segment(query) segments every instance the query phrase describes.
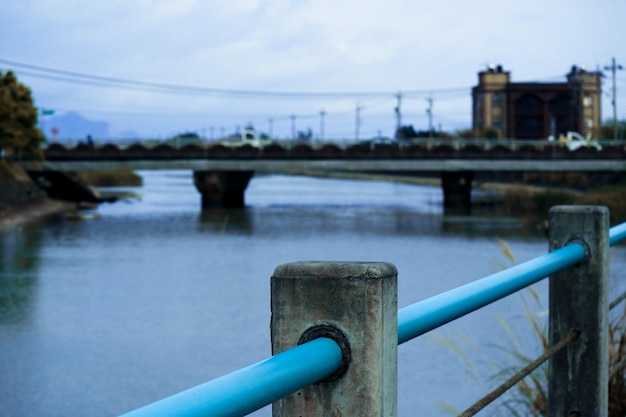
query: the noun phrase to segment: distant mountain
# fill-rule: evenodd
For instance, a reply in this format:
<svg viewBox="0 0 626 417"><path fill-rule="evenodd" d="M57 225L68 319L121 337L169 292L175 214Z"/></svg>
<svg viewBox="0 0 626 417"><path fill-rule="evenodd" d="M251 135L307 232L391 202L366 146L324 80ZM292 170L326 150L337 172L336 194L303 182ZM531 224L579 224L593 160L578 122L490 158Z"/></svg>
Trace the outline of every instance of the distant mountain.
<svg viewBox="0 0 626 417"><path fill-rule="evenodd" d="M140 137L139 133L137 131L133 130L124 130L114 135L118 138L129 139L139 139Z"/></svg>
<svg viewBox="0 0 626 417"><path fill-rule="evenodd" d="M56 135L57 140L62 141L67 139L72 140L84 140L90 134L94 139L110 137L109 122L88 120L76 112L69 112L64 114L56 116L39 116L39 126L43 131L48 140L53 140L54 136L51 129L56 129L58 133Z"/></svg>

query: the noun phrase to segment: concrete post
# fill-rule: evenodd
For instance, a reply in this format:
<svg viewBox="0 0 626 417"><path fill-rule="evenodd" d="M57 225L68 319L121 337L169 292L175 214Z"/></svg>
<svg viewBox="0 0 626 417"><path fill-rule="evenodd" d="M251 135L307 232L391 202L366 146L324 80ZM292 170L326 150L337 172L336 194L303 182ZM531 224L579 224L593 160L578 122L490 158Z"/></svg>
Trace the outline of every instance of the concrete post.
<svg viewBox="0 0 626 417"><path fill-rule="evenodd" d="M333 339L342 347L343 361L338 372L325 380L310 386L278 401L273 404L273 417L292 416L397 417L397 271L394 265L386 263L329 262L296 262L278 266L271 279L271 325L272 349L275 354L318 337L327 337Z"/></svg>
<svg viewBox="0 0 626 417"><path fill-rule="evenodd" d="M606 417L608 412L608 301L609 213L607 207L579 206L558 206L551 209L549 215L550 250L554 250L573 242L581 243L587 248L588 256L586 261L550 277L550 322L549 339L552 346L573 330L580 330L580 337L551 358L549 370L549 417L587 416Z"/></svg>

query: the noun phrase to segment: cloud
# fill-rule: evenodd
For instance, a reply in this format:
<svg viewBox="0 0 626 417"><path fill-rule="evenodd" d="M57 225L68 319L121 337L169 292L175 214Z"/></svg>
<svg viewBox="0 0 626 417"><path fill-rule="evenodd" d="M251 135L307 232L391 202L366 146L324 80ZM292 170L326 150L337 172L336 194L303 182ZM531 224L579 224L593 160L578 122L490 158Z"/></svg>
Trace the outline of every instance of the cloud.
<svg viewBox="0 0 626 417"><path fill-rule="evenodd" d="M300 1L278 0L175 0L115 0L88 2L76 0L25 0L5 4L0 19L0 37L11 40L0 45L0 58L78 72L143 81L194 86L267 91L390 91L382 104L363 111L364 118L379 114L393 124L394 93L400 90L437 90L453 87L467 88L451 96L434 95L436 113L454 125L469 124L470 110L469 90L477 81L477 71L494 61L512 72L513 80L530 81L563 76L573 64L586 64L588 68L609 64L611 57L623 49L621 21L626 12L626 3L620 0L569 0L509 2L446 0L434 2L359 0L316 0ZM158 122L173 129L191 122L190 114L232 114L232 120L266 119L292 113L315 114L325 107L345 115L346 124L352 125L358 99L345 97L340 100L264 100L219 96L168 96L134 90L57 83L23 74L23 78L32 88L38 103L45 106L82 111L135 114L166 110L172 117ZM158 126L154 122L146 124L144 118L111 116L112 130L151 130ZM403 107L418 120L424 119L424 96L403 102ZM194 124L208 124L207 119L195 118ZM209 123L232 123L225 117Z"/></svg>

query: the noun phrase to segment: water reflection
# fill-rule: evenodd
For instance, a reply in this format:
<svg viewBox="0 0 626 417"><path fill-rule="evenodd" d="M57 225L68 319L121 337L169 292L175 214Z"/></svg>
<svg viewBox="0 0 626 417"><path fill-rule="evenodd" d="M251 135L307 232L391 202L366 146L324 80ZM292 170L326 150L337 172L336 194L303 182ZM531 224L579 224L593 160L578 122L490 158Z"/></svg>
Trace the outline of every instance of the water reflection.
<svg viewBox="0 0 626 417"><path fill-rule="evenodd" d="M16 227L0 231L0 291L0 324L18 324L30 321L37 289L39 258L38 254L41 246L42 236L40 229L31 227Z"/></svg>
<svg viewBox="0 0 626 417"><path fill-rule="evenodd" d="M199 200L189 174L151 172L144 175L143 199L129 203L100 205L100 218L74 222L61 218L31 227L0 231L0 352L2 359L0 409L14 415L46 417L72 415L103 417L119 414L261 360L270 354L269 335L270 303L269 278L277 264L308 259L385 261L395 263L399 272L399 307L451 289L494 272L493 260L502 258L496 237L505 237L520 262L547 252L546 239L524 221L488 215L443 216L440 189L395 184L267 176L254 179L246 196L247 208L199 210ZM425 415L440 415L434 402L447 401L456 407L465 406L482 392L459 369L458 358L425 338L403 345L399 352L399 415L408 415L418 409ZM496 304L438 330L440 335L470 334L484 346L501 342L495 317L520 317L517 300ZM621 251L615 272L625 269ZM513 238L537 233L541 238ZM254 414L268 417L269 409Z"/></svg>
<svg viewBox="0 0 626 417"><path fill-rule="evenodd" d="M225 234L242 234L260 237L264 236L305 235L324 233L330 236L345 233L361 235L402 236L431 236L450 235L472 237L496 237L500 238L513 237L541 238L545 237L544 222L540 219L531 219L495 216L484 213L480 215L461 215L457 216L421 213L406 207L386 207L385 209L354 205L316 206L303 206L274 205L269 206L238 208L212 208L202 210L198 216L198 231Z"/></svg>
<svg viewBox="0 0 626 417"><path fill-rule="evenodd" d="M212 232L229 233L240 233L253 234L253 222L251 213L248 208L228 208L212 207L201 210L199 217L199 221L201 225L200 231L208 230Z"/></svg>
<svg viewBox="0 0 626 417"><path fill-rule="evenodd" d="M498 216L495 212L488 216L484 211L481 215L463 216L442 216L442 226L441 231L447 234L464 235L468 237L522 237L541 238L546 236L545 220L537 218L513 218L515 217Z"/></svg>

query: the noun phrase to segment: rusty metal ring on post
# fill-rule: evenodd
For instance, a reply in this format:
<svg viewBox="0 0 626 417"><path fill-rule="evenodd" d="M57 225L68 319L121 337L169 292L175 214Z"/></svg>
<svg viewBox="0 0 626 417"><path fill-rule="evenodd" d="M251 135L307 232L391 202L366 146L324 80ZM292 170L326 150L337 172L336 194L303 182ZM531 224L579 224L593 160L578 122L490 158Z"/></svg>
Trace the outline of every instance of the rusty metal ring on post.
<svg viewBox="0 0 626 417"><path fill-rule="evenodd" d="M563 247L568 245L571 244L579 244L584 247L585 254L585 258L580 262L583 263L587 261L588 261L591 255L591 253L590 249L588 245L583 239L579 238L574 238L568 241L563 246Z"/></svg>
<svg viewBox="0 0 626 417"><path fill-rule="evenodd" d="M298 346L321 337L332 339L338 344L342 352L342 359L339 367L335 373L334 373L319 382L325 382L334 381L340 378L346 371L351 361L351 351L348 339L342 331L333 325L325 324L317 325L307 329L301 336L298 342Z"/></svg>

